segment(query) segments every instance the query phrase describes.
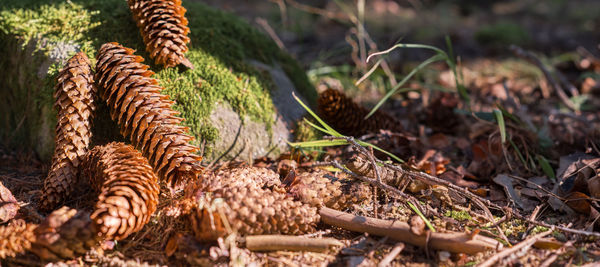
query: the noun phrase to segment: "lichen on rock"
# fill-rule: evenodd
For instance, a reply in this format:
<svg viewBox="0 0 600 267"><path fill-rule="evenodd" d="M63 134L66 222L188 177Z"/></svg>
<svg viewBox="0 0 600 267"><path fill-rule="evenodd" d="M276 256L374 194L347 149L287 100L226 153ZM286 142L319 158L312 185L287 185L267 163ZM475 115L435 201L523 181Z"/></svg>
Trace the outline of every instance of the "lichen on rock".
<svg viewBox="0 0 600 267"><path fill-rule="evenodd" d="M53 101L51 93L56 75L65 59L78 51L82 51L92 58L102 43L115 41L137 50L156 73L164 92L178 103L173 107L179 111L199 145L204 145L206 159L218 158L232 144L224 144L224 133L230 131L211 120L211 115L223 107L227 107L237 114L242 125L253 123L256 127L242 127L241 137L268 136L263 148L251 143L235 144L231 151L254 157L279 151L291 137L288 132L276 129L291 129L302 112L302 108L291 101L291 92L295 92L314 105L317 94L303 71L293 59L282 51L268 38L239 18L193 1L184 1L190 28L190 49L186 55L196 68L189 70L162 67L152 64L126 2L121 0L74 0L66 2L59 2L48 0L3 0L0 4L0 67L4 70L0 75L0 138L4 144L35 150L44 159L49 159L53 149L55 113L50 107ZM101 133L96 133L96 144L112 140L108 137L116 127L100 113L94 127ZM288 81L282 84L280 77L273 77L277 71ZM222 124L225 128L232 124Z"/></svg>

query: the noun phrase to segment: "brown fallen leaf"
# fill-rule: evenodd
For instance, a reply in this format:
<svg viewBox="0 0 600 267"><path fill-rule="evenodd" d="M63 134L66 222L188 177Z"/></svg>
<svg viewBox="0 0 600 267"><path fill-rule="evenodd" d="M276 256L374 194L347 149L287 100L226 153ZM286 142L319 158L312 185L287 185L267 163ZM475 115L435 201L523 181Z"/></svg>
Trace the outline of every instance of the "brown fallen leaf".
<svg viewBox="0 0 600 267"><path fill-rule="evenodd" d="M583 193L579 192L574 192L569 194L566 198L565 203L574 210L580 213L581 213L589 215L591 210L591 204L589 200L589 196Z"/></svg>
<svg viewBox="0 0 600 267"><path fill-rule="evenodd" d="M16 199L12 194L10 190L3 186L2 182L0 182L0 224L7 222L15 217L20 207Z"/></svg>
<svg viewBox="0 0 600 267"><path fill-rule="evenodd" d="M565 244L559 241L554 238L541 238L535 242L533 246L536 248L540 249L544 249L553 250L561 248L561 247Z"/></svg>

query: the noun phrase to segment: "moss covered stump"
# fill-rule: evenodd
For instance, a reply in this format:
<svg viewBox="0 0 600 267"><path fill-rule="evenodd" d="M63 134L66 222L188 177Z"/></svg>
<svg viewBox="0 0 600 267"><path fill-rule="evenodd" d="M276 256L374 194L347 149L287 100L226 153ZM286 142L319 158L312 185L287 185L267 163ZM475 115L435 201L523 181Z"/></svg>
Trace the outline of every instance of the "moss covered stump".
<svg viewBox="0 0 600 267"><path fill-rule="evenodd" d="M247 159L263 156L276 156L286 145L293 123L305 113L292 97L292 91L314 105L317 95L303 71L291 57L283 52L268 38L238 18L196 2L184 1L190 28L190 49L187 55L195 69L172 68L167 69L154 65L145 51L142 39L124 0L73 0L69 1L35 0L2 0L0 4L0 96L0 144L23 149L33 149L42 159L49 160L53 149L54 127L56 121L52 95L56 76L63 63L77 51L82 51L93 59L97 50L104 42L117 42L137 50L136 54L143 56L170 97L177 102L175 106L196 138L196 144L204 148L204 156L209 159L239 157ZM100 106L94 125L94 143L99 144L121 139L116 126L108 117L106 109Z"/></svg>

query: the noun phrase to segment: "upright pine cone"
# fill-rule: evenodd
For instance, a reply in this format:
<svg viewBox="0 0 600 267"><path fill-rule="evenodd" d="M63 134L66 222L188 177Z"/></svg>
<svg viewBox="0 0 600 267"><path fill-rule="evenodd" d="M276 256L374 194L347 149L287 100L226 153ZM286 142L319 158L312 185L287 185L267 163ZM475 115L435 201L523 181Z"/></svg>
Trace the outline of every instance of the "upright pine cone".
<svg viewBox="0 0 600 267"><path fill-rule="evenodd" d="M54 95L55 101L54 107L58 110L55 143L55 148L51 168L44 182L44 188L40 203L40 210L51 210L66 199L72 192L77 181L77 168L82 158L87 151L91 137L91 120L95 108L94 97L97 91L93 81L93 75L88 57L84 53L80 52L69 59L65 67L60 71Z"/></svg>
<svg viewBox="0 0 600 267"><path fill-rule="evenodd" d="M231 230L243 235L270 234L302 234L314 231L316 224L320 218L317 213L317 209L301 202L295 201L284 193L261 188L253 183L244 185L226 186L207 193L203 190L197 191L194 198L195 206L189 216L196 237L201 240L215 240L219 237L228 234Z"/></svg>
<svg viewBox="0 0 600 267"><path fill-rule="evenodd" d="M346 180L340 180L331 176L328 172L317 170L318 171L300 173L294 179L289 186L289 191L294 197L307 204L318 207L323 206L334 209L341 210L348 208L355 204L368 203L372 197L371 187L358 181Z"/></svg>
<svg viewBox="0 0 600 267"><path fill-rule="evenodd" d="M195 180L202 171L200 164L202 158L193 152L199 151L197 147L189 144L194 138L186 134L189 128L178 125L184 120L176 116L180 113L171 109L175 101L170 101L168 96L159 93L163 88L158 85L158 81L151 77L154 73L148 69L147 65L141 63L144 58L134 55L134 50L122 46L116 43L107 43L101 47L97 56L97 66L96 81L100 88L100 94L103 100L107 102L112 119L120 125L121 132L125 137L129 137L131 141L143 154L149 161L160 178L172 185L189 180Z"/></svg>
<svg viewBox="0 0 600 267"><path fill-rule="evenodd" d="M7 257L14 257L19 254L23 253L30 249L31 243L35 241L35 236L34 232L36 225L27 223L22 220L12 220L8 225L4 226L0 226L0 259L3 259Z"/></svg>
<svg viewBox="0 0 600 267"><path fill-rule="evenodd" d="M97 233L97 228L93 225L88 212L80 211L65 206L52 212L35 230L36 241L31 245L31 251L40 257L43 261L57 261L63 259L71 259L84 254L92 248L98 248L101 238Z"/></svg>
<svg viewBox="0 0 600 267"><path fill-rule="evenodd" d="M318 101L318 108L322 119L340 133L346 135L358 137L368 133L376 133L381 129L390 130L394 132L402 132L402 127L400 122L388 114L378 110L372 116L365 120L364 118L369 112L368 110L353 101L341 92L330 88L320 94Z"/></svg>
<svg viewBox="0 0 600 267"><path fill-rule="evenodd" d="M189 28L187 27L188 21L184 16L186 9L181 6L181 0L128 0L129 7L133 14L134 18L146 45L146 50L150 53L150 57L155 59L156 64L161 64L167 67L173 67L177 65L182 64L189 68L193 68L192 63L185 57L184 53L188 51L187 43L191 40L188 36Z"/></svg>
<svg viewBox="0 0 600 267"><path fill-rule="evenodd" d="M97 146L91 150L82 165L83 176L89 179L92 187L100 193L91 218L102 237L109 239L122 240L132 233L138 231L147 223L157 207L159 190L158 181L147 160L136 150L132 146L114 142L103 146Z"/></svg>

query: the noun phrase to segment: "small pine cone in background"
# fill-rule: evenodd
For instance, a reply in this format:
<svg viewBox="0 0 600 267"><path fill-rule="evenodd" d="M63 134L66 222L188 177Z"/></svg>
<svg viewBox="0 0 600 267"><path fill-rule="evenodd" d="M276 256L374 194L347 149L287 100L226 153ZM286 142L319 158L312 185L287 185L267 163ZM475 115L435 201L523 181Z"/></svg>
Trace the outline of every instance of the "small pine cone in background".
<svg viewBox="0 0 600 267"><path fill-rule="evenodd" d="M140 150L149 161L160 178L171 186L191 180L196 180L202 171L200 164L202 157L193 153L200 149L188 143L195 139L187 134L188 128L179 125L184 119L177 117L179 113L171 108L175 101L168 100L168 96L159 93L163 88L158 85L158 81L151 77L154 73L148 69L147 65L140 63L144 60L139 56L133 55L134 50L122 46L116 43L106 43L100 49L97 56L96 81L100 90L100 96L108 105L112 119L119 124L122 135L129 138L136 148Z"/></svg>
<svg viewBox="0 0 600 267"><path fill-rule="evenodd" d="M256 167L239 167L241 168L223 169L205 175L210 176L202 179L203 184L200 186L207 191L213 191L225 187L237 187L251 185L260 188L271 188L282 185L278 174L271 170L266 168Z"/></svg>
<svg viewBox="0 0 600 267"><path fill-rule="evenodd" d="M322 119L341 134L358 137L368 133L376 133L382 129L394 132L402 132L402 127L400 122L388 114L378 110L372 116L365 120L365 117L370 111L356 103L351 99L347 97L341 92L330 88L320 94L318 100L318 108Z"/></svg>
<svg viewBox="0 0 600 267"><path fill-rule="evenodd" d="M128 0L128 4L145 43L146 45L146 50L150 53L150 57L154 59L156 64L160 64L166 67L173 67L182 64L189 68L193 68L192 63L185 57L184 53L188 51L187 43L191 40L188 36L189 28L187 27L188 21L184 16L186 9L181 6L181 0Z"/></svg>
<svg viewBox="0 0 600 267"><path fill-rule="evenodd" d="M93 80L93 74L88 57L84 53L80 52L69 59L67 63L58 76L54 94L55 102L54 107L58 111L56 128L55 147L51 168L44 182L44 188L40 203L40 209L47 211L52 210L72 193L77 182L77 168L83 156L87 152L91 137L91 121L95 108L94 97L97 91Z"/></svg>
<svg viewBox="0 0 600 267"><path fill-rule="evenodd" d="M82 255L93 248L99 248L99 244L101 237L97 234L97 230L91 220L88 212L80 211L65 206L52 212L35 230L36 239L30 248L32 252L45 261L56 261L66 259L71 259Z"/></svg>
<svg viewBox="0 0 600 267"><path fill-rule="evenodd" d="M35 241L35 236L34 232L36 228L36 225L27 223L22 220L12 220L9 224L4 226L0 226L0 260L9 257L14 257L25 252L30 249L31 243Z"/></svg>
<svg viewBox="0 0 600 267"><path fill-rule="evenodd" d="M294 197L307 204L318 207L324 206L332 209L343 210L348 208L355 204L368 203L372 198L372 194L370 186L359 181L347 180L339 180L332 176L326 171L317 170L312 172L306 172L296 175L291 182L288 190Z"/></svg>
<svg viewBox="0 0 600 267"><path fill-rule="evenodd" d="M377 166L377 169L382 182L393 187L400 189L406 187L409 191L414 193L426 188L427 186L424 182L417 180L413 180L399 172L385 167ZM376 174L372 167L371 161L362 154L358 154L350 159L346 166L348 169L357 174L376 179Z"/></svg>
<svg viewBox="0 0 600 267"><path fill-rule="evenodd" d="M317 209L301 202L295 201L284 193L261 188L252 183L245 185L223 187L212 192L206 192L202 190L196 192L194 202L196 206L192 208L192 212L188 216L191 221L196 238L200 240L214 240L228 234L232 231L244 235L271 234L286 234L295 235L313 232L320 218L317 213Z"/></svg>
<svg viewBox="0 0 600 267"><path fill-rule="evenodd" d="M157 207L159 189L158 180L147 160L139 152L129 145L114 142L103 146L94 147L88 154L82 165L82 176L88 179L93 188L100 192L98 199L91 217L101 236L107 239L122 240L132 233L138 231L147 223Z"/></svg>

